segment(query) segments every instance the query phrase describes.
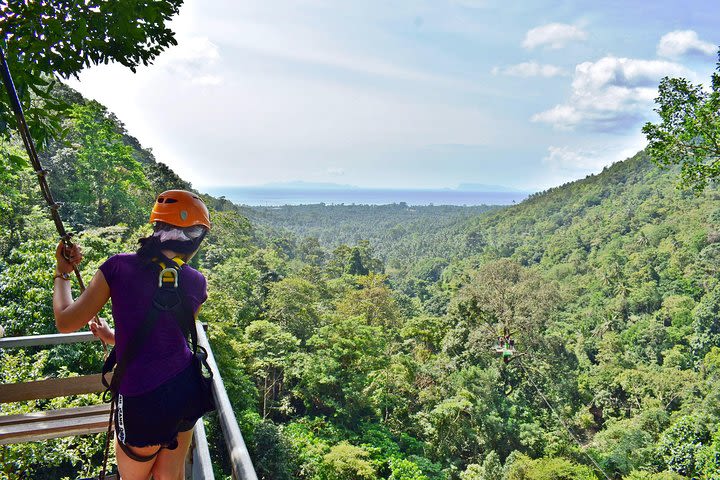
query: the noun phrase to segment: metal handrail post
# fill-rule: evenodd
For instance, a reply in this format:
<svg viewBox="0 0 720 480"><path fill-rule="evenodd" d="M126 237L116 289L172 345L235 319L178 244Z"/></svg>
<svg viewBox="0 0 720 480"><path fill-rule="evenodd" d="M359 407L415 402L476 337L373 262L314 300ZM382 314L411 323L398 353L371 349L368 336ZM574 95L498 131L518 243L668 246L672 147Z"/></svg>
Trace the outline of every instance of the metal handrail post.
<svg viewBox="0 0 720 480"><path fill-rule="evenodd" d="M78 332L63 334L57 334L37 335L14 337L8 337L0 338L0 349L18 348L25 347L38 346L61 345L84 342L99 341L99 338L95 337L90 331Z"/></svg>
<svg viewBox="0 0 720 480"><path fill-rule="evenodd" d="M207 438L203 420L199 419L196 423L194 429L194 434L193 462L191 476L192 480L215 480L210 455L208 448Z"/></svg>
<svg viewBox="0 0 720 480"><path fill-rule="evenodd" d="M198 335L198 344L206 349L208 356L207 361L214 375L212 386L217 408L218 416L230 457L233 478L239 480L257 480L257 475L255 471L247 448L239 428L237 420L231 405L205 332L201 324L196 321L196 328Z"/></svg>

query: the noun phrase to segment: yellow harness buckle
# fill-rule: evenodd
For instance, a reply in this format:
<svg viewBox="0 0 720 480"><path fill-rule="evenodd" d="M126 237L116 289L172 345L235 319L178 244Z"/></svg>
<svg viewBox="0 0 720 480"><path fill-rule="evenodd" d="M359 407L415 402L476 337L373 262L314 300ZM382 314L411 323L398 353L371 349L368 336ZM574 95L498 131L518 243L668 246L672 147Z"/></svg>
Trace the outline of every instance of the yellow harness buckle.
<svg viewBox="0 0 720 480"><path fill-rule="evenodd" d="M176 263L178 268L166 267L165 263L160 261L155 261L162 269L159 275L158 280L158 287L162 287L164 283L173 283L175 288L179 287L178 286L179 268L184 265L184 261L177 257L172 260Z"/></svg>

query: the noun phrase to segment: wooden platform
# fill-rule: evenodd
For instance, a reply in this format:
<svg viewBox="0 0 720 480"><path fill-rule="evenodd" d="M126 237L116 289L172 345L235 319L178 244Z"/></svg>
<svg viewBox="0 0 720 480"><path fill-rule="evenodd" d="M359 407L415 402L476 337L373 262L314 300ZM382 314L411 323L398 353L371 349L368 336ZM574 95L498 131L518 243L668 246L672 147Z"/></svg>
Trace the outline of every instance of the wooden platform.
<svg viewBox="0 0 720 480"><path fill-rule="evenodd" d="M6 403L40 399L44 399L74 395L103 392L104 388L101 382L101 374L61 378L52 378L21 383L7 384L0 385L0 403ZM106 377L110 380L111 374Z"/></svg>
<svg viewBox="0 0 720 480"><path fill-rule="evenodd" d="M10 415L0 417L0 445L6 444L39 441L67 436L106 432L108 427L110 408L109 404L91 406L67 408L47 411L32 412L24 414Z"/></svg>
<svg viewBox="0 0 720 480"><path fill-rule="evenodd" d="M68 436L107 432L110 404L95 405L0 416L0 445L40 441ZM0 404L101 392L105 391L98 374L75 377L52 378L13 384L0 384ZM213 389L220 413L221 425L226 437L226 445L232 459L233 477L242 480L258 480L255 473L228 399L203 328L198 328L201 345L206 349L214 372ZM193 446L187 459L186 480L213 480L214 476L203 422L196 422ZM98 340L89 332L5 338L0 338L0 349L65 344ZM119 480L113 475L109 475L106 480Z"/></svg>

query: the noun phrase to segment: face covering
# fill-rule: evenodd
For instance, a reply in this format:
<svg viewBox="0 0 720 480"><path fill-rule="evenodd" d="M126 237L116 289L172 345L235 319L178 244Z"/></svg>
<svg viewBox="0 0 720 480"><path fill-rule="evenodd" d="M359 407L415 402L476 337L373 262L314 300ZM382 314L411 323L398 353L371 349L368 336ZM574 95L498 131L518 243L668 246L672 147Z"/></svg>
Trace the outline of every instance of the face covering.
<svg viewBox="0 0 720 480"><path fill-rule="evenodd" d="M173 228L161 229L153 233L153 237L155 237L162 243L170 241L177 241L184 242L191 241L201 236L205 230L202 226L195 226L182 229L183 228Z"/></svg>
<svg viewBox="0 0 720 480"><path fill-rule="evenodd" d="M204 237L207 232L205 228L201 226L197 226L185 228L178 228L170 226L158 229L152 236L158 241L160 249L165 249L172 250L179 253L189 254L197 250Z"/></svg>

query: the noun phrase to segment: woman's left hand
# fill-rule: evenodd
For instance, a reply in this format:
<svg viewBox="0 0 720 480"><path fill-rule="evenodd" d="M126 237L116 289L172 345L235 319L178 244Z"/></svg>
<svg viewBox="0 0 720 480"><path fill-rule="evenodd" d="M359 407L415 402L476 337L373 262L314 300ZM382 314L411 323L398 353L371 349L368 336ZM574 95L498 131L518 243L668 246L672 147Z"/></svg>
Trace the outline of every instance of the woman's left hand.
<svg viewBox="0 0 720 480"><path fill-rule="evenodd" d="M115 337L114 330L110 328L105 319L98 317L98 322L92 321L89 324L91 332L97 337L101 339L106 344L114 345L115 341Z"/></svg>
<svg viewBox="0 0 720 480"><path fill-rule="evenodd" d="M71 273L76 266L82 261L83 257L81 249L78 244L72 244L69 248L62 240L56 249L56 255L57 266L56 269L58 274Z"/></svg>

